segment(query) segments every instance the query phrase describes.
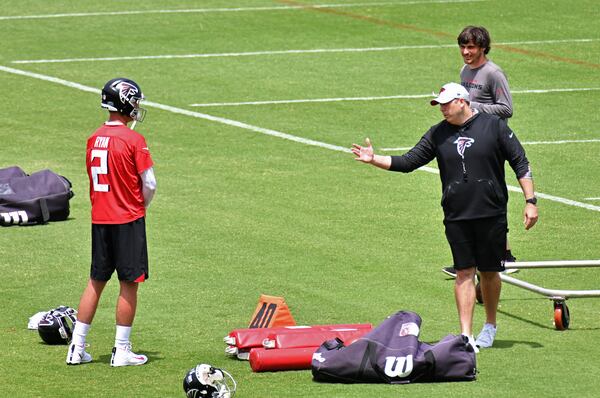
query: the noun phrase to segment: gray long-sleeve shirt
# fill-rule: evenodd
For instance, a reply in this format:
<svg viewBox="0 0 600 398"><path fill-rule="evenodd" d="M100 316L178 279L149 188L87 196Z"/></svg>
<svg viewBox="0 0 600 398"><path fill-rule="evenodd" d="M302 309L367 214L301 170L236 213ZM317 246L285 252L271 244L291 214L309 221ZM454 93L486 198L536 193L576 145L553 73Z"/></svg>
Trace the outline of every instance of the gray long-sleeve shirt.
<svg viewBox="0 0 600 398"><path fill-rule="evenodd" d="M490 60L478 68L472 69L465 64L460 72L461 84L466 88L469 93L472 108L484 113L493 114L505 119L511 117L513 113L512 99L507 79L501 68Z"/></svg>

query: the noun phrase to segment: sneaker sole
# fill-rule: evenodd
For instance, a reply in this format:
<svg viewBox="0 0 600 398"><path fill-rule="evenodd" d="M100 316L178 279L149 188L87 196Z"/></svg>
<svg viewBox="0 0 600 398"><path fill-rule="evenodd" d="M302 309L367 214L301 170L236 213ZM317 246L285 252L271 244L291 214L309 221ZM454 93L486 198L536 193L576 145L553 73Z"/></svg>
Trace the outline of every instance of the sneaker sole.
<svg viewBox="0 0 600 398"><path fill-rule="evenodd" d="M116 367L133 366L138 366L146 364L149 361L147 360L141 363L134 363L122 364L116 365L111 363L110 367Z"/></svg>
<svg viewBox="0 0 600 398"><path fill-rule="evenodd" d="M446 270L446 267L445 267L441 269L442 272L451 277L454 278L456 277L456 273L453 273Z"/></svg>
<svg viewBox="0 0 600 398"><path fill-rule="evenodd" d="M85 364L93 362L90 360L91 361L82 362L84 361L80 362L67 362L66 361L67 365L71 366L75 366Z"/></svg>

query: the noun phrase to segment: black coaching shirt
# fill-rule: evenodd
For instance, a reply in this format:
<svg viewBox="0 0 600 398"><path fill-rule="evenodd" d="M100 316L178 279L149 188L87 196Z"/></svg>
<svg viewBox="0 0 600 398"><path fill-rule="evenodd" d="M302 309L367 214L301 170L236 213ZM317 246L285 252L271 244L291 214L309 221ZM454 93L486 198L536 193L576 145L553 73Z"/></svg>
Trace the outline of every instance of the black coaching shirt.
<svg viewBox="0 0 600 398"><path fill-rule="evenodd" d="M519 180L529 173L529 164L524 150L516 136L503 119L491 114L477 113L461 126L452 125L445 120L431 127L411 150L400 156L392 156L391 171L410 172L437 158L442 186L442 198L441 203L444 211L445 221L457 221L490 217L506 214L507 210L508 193L505 181L505 160L509 163Z"/></svg>

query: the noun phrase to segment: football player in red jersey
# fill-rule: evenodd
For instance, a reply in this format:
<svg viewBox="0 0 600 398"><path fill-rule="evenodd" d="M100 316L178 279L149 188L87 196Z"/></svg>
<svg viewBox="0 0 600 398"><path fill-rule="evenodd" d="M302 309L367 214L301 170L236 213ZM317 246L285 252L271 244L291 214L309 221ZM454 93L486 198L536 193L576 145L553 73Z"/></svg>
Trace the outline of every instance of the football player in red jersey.
<svg viewBox="0 0 600 398"><path fill-rule="evenodd" d="M115 78L106 83L102 91L101 106L109 111L109 119L87 139L86 166L89 177L92 223L92 256L90 278L80 300L78 311L78 319L74 328L72 341L69 347L66 362L71 365L91 362L93 357L85 351L85 341L97 308L103 290L115 270L121 283L116 312L116 337L111 359L111 366L141 365L147 362L147 356L131 352L130 334L136 311L138 285L148 278L148 266L145 224L145 215L156 189L156 181L153 170L153 162L144 137L128 127L129 122L143 121L145 110L139 106L144 97L138 84L126 78Z"/></svg>

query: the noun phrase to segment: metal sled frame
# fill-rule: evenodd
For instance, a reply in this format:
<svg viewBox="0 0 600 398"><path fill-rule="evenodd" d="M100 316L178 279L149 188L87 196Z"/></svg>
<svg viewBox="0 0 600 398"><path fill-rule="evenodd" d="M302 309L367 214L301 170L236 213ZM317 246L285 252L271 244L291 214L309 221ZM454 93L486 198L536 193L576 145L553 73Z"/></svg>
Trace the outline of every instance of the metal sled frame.
<svg viewBox="0 0 600 398"><path fill-rule="evenodd" d="M502 281L521 288L543 295L553 301L554 305L554 325L557 330L568 330L570 317L569 310L565 302L568 298L600 297L600 290L567 290L549 289L514 278L502 273L500 275ZM600 267L600 260L570 260L568 261L538 261L505 263L505 269L523 269L546 268L573 268Z"/></svg>

